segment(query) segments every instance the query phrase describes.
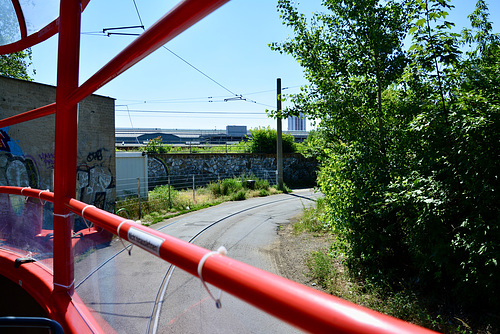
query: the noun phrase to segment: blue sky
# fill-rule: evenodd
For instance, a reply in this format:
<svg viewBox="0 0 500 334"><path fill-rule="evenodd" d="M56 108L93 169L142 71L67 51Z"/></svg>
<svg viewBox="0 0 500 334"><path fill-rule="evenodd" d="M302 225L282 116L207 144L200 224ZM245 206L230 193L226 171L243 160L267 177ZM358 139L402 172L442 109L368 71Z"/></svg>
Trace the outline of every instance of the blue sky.
<svg viewBox="0 0 500 334"><path fill-rule="evenodd" d="M152 127L168 129L224 129L228 125L245 125L249 128L264 126L276 127L276 120L267 117L264 110L276 107L276 78L281 77L284 93L297 93L301 85L306 84L302 70L293 58L271 50L267 44L285 40L291 31L281 24L275 0L233 0L180 35L160 49L99 90L97 94L116 98L116 127ZM140 25L140 19L147 29L178 2L169 0L135 0L140 16L139 20L133 0L92 0L83 14L80 65L81 84L133 40L133 36L103 36L102 29L107 28ZM36 70L35 81L52 85L56 83L57 40L57 36L33 48L33 65ZM475 0L457 0L450 19L459 26L467 23L466 17L474 8ZM302 0L298 9L306 14L321 10L320 0ZM489 0L491 18L495 23L500 12L499 0ZM236 95L247 99L223 101ZM139 33L141 29L130 29L131 33ZM282 128L288 128L285 120ZM498 32L498 24L493 29Z"/></svg>

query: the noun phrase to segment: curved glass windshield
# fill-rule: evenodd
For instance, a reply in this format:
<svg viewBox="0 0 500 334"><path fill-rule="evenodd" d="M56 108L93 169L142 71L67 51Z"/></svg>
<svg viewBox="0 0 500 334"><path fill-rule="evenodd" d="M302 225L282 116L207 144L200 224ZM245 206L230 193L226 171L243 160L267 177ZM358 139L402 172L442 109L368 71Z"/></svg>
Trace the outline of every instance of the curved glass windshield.
<svg viewBox="0 0 500 334"><path fill-rule="evenodd" d="M46 0L42 1L30 0L19 0L26 22L27 34L29 35L38 31L47 25L59 16L59 6L60 0Z"/></svg>
<svg viewBox="0 0 500 334"><path fill-rule="evenodd" d="M18 40L22 37L21 36L19 25L14 7L11 0L0 0L0 45L4 45L9 44Z"/></svg>
<svg viewBox="0 0 500 334"><path fill-rule="evenodd" d="M7 45L19 41L22 37L22 27L26 26L26 34L29 36L41 30L58 17L59 13L60 0L0 0L0 45ZM20 17L16 14L14 3L18 5L22 13Z"/></svg>

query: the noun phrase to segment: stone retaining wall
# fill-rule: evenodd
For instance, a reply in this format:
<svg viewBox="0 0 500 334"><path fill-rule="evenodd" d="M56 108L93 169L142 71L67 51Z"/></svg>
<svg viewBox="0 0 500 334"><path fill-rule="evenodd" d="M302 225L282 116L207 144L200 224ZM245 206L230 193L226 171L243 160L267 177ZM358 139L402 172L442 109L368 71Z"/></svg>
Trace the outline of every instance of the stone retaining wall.
<svg viewBox="0 0 500 334"><path fill-rule="evenodd" d="M149 168L148 177L150 181L165 179L170 172L171 177L178 175L194 175L213 176L212 179L217 179L218 176L225 177L233 175L238 176L244 174L258 176L267 175L271 178L275 179L276 163L276 156L272 154L244 154L148 154L148 164ZM284 183L290 186L311 186L315 184L317 167L317 161L314 159L306 159L300 154L284 154L283 164L284 172ZM210 179L208 176L204 179Z"/></svg>

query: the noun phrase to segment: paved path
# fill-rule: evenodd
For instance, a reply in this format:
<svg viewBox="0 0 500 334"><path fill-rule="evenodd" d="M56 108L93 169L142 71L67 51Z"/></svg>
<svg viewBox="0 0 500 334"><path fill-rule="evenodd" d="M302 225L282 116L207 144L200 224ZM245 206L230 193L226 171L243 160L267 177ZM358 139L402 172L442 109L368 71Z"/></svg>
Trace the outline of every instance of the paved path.
<svg viewBox="0 0 500 334"><path fill-rule="evenodd" d="M110 246L91 253L79 260L76 266L76 275L77 292L91 309L103 318L119 333L295 333L295 329L250 306L226 293L222 294L222 309L217 308L198 278L190 275L179 269L171 268L169 264L138 248L133 248L130 256L123 250L123 246L119 240L114 240ZM152 227L175 237L188 241L208 226L213 225L192 242L205 248L215 250L222 245L227 248L229 257L271 272L277 272L268 250L270 246L275 240L277 227L288 222L302 212L303 208L312 205L318 195L309 190L300 190L287 195L277 195L238 202L229 202L162 222ZM101 268L85 280L86 276L99 266ZM213 294L217 294L218 290L209 285ZM160 306L155 308L159 300Z"/></svg>

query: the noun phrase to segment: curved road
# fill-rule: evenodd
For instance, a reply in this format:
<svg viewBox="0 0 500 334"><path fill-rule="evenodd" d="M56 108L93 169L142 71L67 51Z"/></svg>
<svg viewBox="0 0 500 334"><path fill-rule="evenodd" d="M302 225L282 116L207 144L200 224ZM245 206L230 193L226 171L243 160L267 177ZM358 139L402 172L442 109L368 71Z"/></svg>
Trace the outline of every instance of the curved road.
<svg viewBox="0 0 500 334"><path fill-rule="evenodd" d="M130 255L119 240L115 239L110 246L82 256L75 265L76 292L93 311L96 318L102 317L119 333L298 333L296 329L225 293L221 296L222 308L218 309L200 280L138 248L133 248ZM286 224L306 207L311 206L319 195L311 190L299 190L292 193L252 199L239 202L227 202L220 205L161 222L152 226L162 232L212 250L217 250L219 246L224 246L228 252L227 256L268 271L278 273L269 250L276 238L276 230L279 225ZM219 290L209 285L211 293L216 297Z"/></svg>

